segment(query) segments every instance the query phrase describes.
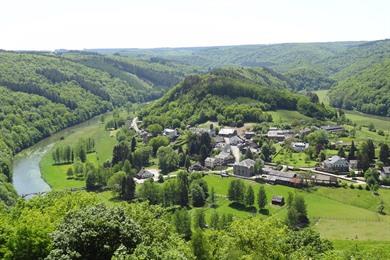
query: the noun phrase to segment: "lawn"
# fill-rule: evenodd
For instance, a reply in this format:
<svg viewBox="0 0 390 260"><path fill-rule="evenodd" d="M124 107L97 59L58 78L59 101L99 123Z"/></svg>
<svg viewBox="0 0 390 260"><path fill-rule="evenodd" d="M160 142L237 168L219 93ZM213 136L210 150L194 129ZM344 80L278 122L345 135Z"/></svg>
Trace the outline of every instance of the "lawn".
<svg viewBox="0 0 390 260"><path fill-rule="evenodd" d="M77 144L81 138L87 138L92 137L95 141L95 146L96 152L88 155L87 160L96 164L101 164L107 160L111 160L113 148L116 142L115 135L110 135L110 133L104 129L104 125L99 120L95 119L85 123L77 127L64 136L63 140L58 141L53 147L53 148L59 145L71 145L73 146ZM57 190L73 188L84 187L85 183L83 180L67 179L66 172L71 165L54 166L50 150L49 152L45 154L40 163L41 173L46 182L50 185L53 190ZM110 119L112 114L106 115L106 120Z"/></svg>
<svg viewBox="0 0 390 260"><path fill-rule="evenodd" d="M347 118L358 125L359 126L367 126L372 123L375 127L376 129L380 129L386 131L390 131L390 119L389 117L385 117L367 114L356 111L344 110ZM329 103L328 90L319 90L314 92L319 96L319 98L320 102L325 103L323 104L329 105Z"/></svg>
<svg viewBox="0 0 390 260"><path fill-rule="evenodd" d="M275 195L281 195L286 198L289 192L300 194L304 197L307 205L309 218L310 218L314 229L318 230L324 237L333 240L348 240L352 239L367 240L371 240L390 241L390 216L377 214L376 210L380 200L384 201L386 210L390 209L390 190L380 190L380 195L377 196L368 191L348 188L336 188L320 187L309 190L301 190L279 185L271 185L265 184L268 201ZM229 184L233 179L232 177L224 178L214 175L208 175L205 178L209 186L209 191L213 186L218 197L218 207L215 209L220 213L230 213L237 217L246 217L254 214L253 212L231 207L229 202L226 197ZM274 206L269 203L267 207L271 215L284 219L287 211L286 206L282 207ZM256 197L260 184L251 181L243 180L248 185L252 185L255 191ZM206 212L206 217L213 210L209 208Z"/></svg>

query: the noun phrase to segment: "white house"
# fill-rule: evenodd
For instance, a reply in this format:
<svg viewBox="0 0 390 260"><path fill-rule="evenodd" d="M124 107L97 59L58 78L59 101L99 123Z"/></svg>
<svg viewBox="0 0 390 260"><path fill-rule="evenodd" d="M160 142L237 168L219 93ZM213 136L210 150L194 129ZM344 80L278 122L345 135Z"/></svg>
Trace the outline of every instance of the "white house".
<svg viewBox="0 0 390 260"><path fill-rule="evenodd" d="M309 143L299 142L295 142L291 143L291 145L292 149L296 152L302 152L308 148L309 147Z"/></svg>
<svg viewBox="0 0 390 260"><path fill-rule="evenodd" d="M218 135L225 137L231 137L235 135L237 135L237 131L235 129L231 128L222 128L218 133Z"/></svg>

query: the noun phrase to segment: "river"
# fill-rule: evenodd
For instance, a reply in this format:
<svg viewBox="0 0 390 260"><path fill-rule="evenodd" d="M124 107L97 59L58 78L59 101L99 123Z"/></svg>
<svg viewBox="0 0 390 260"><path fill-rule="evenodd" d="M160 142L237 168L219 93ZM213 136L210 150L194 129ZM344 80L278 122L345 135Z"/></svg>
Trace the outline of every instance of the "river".
<svg viewBox="0 0 390 260"><path fill-rule="evenodd" d="M98 121L100 116L97 116L85 122L72 127L67 128L43 140L29 148L24 150L16 155L14 158L13 169L13 185L19 195L24 195L49 191L51 190L50 186L45 182L41 175L40 168L40 162L43 157L61 138L65 138L80 129Z"/></svg>

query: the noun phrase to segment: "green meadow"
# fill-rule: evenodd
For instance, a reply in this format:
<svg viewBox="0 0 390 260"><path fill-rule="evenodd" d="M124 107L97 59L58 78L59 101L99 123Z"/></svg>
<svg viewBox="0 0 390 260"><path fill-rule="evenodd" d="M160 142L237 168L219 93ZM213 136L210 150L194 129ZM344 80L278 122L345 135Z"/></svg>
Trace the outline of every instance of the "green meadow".
<svg viewBox="0 0 390 260"><path fill-rule="evenodd" d="M273 195L281 195L287 198L289 192L302 195L305 199L312 227L320 232L323 237L343 243L349 244L355 240L364 241L390 241L390 217L386 215L381 215L377 213L377 207L382 199L385 205L385 211L390 213L390 190L381 189L378 196L369 191L347 188L340 188L318 187L307 190L303 190L279 185L275 185L263 184L267 193L269 216L273 216L284 219L287 212L286 206L280 207L269 204ZM204 177L209 186L209 191L213 187L217 195L217 203L218 205L216 209L206 208L206 216L209 216L212 211L215 210L222 214L226 214L230 213L237 217L245 217L255 214L262 215L257 210L235 207L226 198L229 185L233 178L224 178L214 175L209 175ZM242 180L248 185L252 185L256 195L261 184L252 181Z"/></svg>
<svg viewBox="0 0 390 260"><path fill-rule="evenodd" d="M59 190L73 188L85 187L85 180L68 179L66 173L71 164L65 165L53 165L52 153L51 152L56 146L63 145L70 145L74 146L83 138L85 139L90 137L95 140L95 148L96 152L87 155L87 161L97 164L101 164L107 160L111 160L113 148L116 142L115 134L105 130L104 124L99 121L96 119L80 127L79 127L63 138L63 140L58 141L49 152L45 154L40 163L41 173L46 182L50 185L53 190ZM112 119L112 114L106 115L106 120Z"/></svg>

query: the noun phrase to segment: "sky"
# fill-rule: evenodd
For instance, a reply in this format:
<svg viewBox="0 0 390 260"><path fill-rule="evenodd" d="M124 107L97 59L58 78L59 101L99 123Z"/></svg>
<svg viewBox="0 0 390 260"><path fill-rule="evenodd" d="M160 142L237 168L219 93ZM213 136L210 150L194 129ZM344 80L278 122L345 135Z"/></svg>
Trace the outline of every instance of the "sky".
<svg viewBox="0 0 390 260"><path fill-rule="evenodd" d="M264 44L294 42L317 42L340 41L375 40L390 38L390 1L386 0L158 0L11 0L0 0L0 49L13 50L44 50L67 49L112 48L142 48L210 46L250 44Z"/></svg>

